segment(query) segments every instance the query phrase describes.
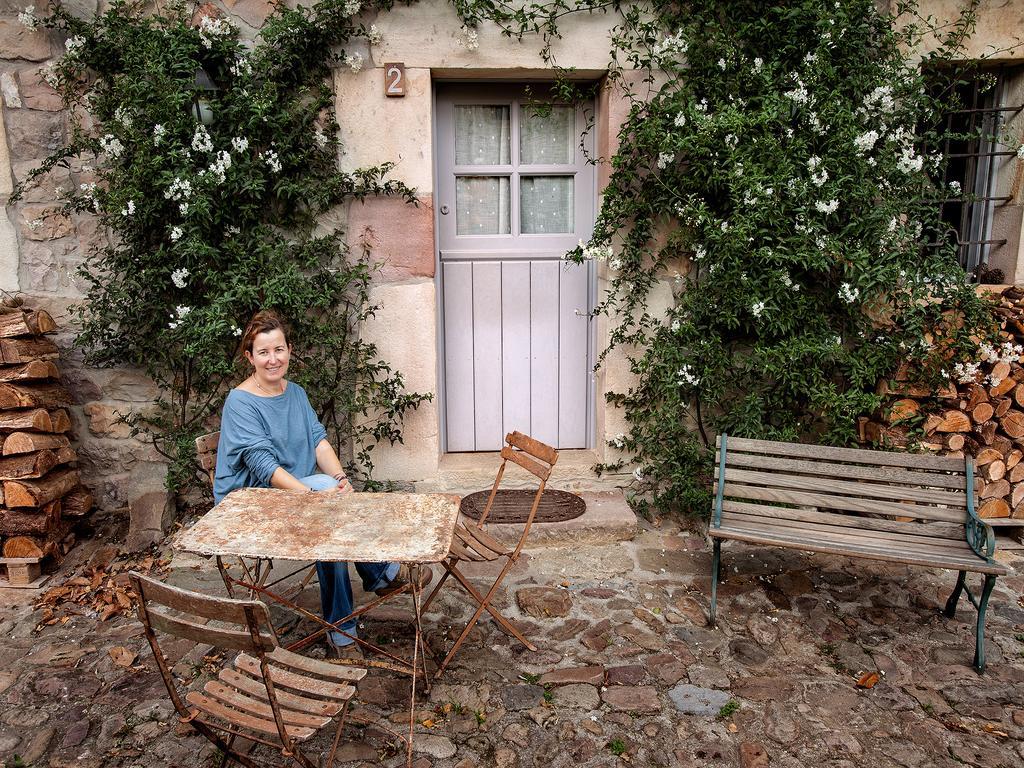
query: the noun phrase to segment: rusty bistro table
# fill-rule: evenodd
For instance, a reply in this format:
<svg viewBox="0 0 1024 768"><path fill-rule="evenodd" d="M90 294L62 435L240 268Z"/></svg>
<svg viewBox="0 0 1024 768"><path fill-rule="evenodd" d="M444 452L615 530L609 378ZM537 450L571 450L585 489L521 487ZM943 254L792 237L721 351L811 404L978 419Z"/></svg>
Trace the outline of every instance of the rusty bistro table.
<svg viewBox="0 0 1024 768"><path fill-rule="evenodd" d="M411 758L417 672L420 665L428 692L430 684L425 655L432 652L423 641L419 568L425 564L442 562L449 551L459 512L460 496L445 494L308 492L274 489L250 488L233 491L189 529L178 535L172 543L176 549L215 557L229 595L236 586L281 604L322 626L318 631L287 646L289 650L298 651L351 618L356 618L400 594L412 594L415 633L412 661L405 660L361 638L355 638L363 646L389 659L391 663L366 660L361 666L381 667L412 675L409 752ZM409 585L367 603L332 626L320 616L302 608L276 591L267 581L274 561L398 562L410 565L411 577ZM230 575L223 558L239 557L243 571L241 579ZM251 568L245 559L255 562Z"/></svg>

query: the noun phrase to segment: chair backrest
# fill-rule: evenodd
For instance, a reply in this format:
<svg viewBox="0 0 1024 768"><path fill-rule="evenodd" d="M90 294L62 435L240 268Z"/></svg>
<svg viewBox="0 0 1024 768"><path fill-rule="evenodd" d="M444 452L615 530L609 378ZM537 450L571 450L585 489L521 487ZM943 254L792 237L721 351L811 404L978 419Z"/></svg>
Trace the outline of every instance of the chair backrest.
<svg viewBox="0 0 1024 768"><path fill-rule="evenodd" d="M220 431L216 431L198 437L195 442L197 454L197 459L201 468L207 472L212 487L215 478L215 474L217 457L217 449L219 441Z"/></svg>
<svg viewBox="0 0 1024 768"><path fill-rule="evenodd" d="M492 507L498 488L502 480L508 461L512 461L532 474L540 481L519 543L515 550L517 555L523 545L531 527L547 482L558 457L557 449L519 432L515 431L506 435L506 444L501 451L502 462L500 466L485 507L477 523L477 528L482 528Z"/></svg>

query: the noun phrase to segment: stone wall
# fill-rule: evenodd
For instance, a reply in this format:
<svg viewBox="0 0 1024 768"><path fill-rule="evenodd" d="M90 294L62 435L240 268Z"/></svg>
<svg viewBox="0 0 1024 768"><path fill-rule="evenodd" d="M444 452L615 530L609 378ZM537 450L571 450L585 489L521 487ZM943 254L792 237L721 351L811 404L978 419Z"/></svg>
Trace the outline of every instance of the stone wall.
<svg viewBox="0 0 1024 768"><path fill-rule="evenodd" d="M359 73L338 69L333 80L343 145L340 163L344 169L397 160L394 176L417 188L422 202L417 209L393 200L356 201L338 215L352 246L367 244L374 259L385 264L373 292L383 310L365 329L366 338L377 343L383 357L404 373L410 390L439 392L435 225L432 196L434 179L433 86L441 80L537 80L552 76L539 57L540 41L513 42L488 25L481 26L476 50L465 45L460 22L447 0L426 0L370 19L382 34L381 44L353 43L349 52L362 54L365 64ZM167 520L166 498L162 492L163 467L153 449L129 437L115 414L148 405L155 393L150 383L134 371L86 371L70 343L74 333L66 308L82 296L74 273L88 247L103 243L106 236L89 217L39 219L54 206L63 191L92 179L88 166L54 171L0 218L0 289L23 291L33 303L49 310L62 325L63 369L77 401L74 413L84 476L104 509L131 507L134 544L155 538ZM44 0L0 0L0 197L64 140L68 122L56 95L44 82L38 70L64 49L59 34L24 29L16 15L33 1L42 15ZM374 455L380 477L413 484L417 488L457 488L493 473L493 456L484 455L467 469L465 457L450 466L441 450L441 418L437 399L410 416L405 426L405 445L382 446ZM587 467L610 458L605 438L627 430L622 413L605 405L604 392L629 387L631 376L622 354L612 355L596 376L596 446L566 457L565 484L580 488L616 484L616 477L595 478ZM578 77L604 82L613 18L599 14L567 20L553 50L559 65L576 68ZM1005 47L1020 28L1020 7L1009 11L1003 3L981 3L977 46ZM627 108L617 89L604 87L598 99L596 147L603 158L613 154L617 132ZM273 7L269 0L223 0L217 4L252 39ZM406 97L387 100L383 93L383 63L401 60L406 66ZM955 0L923 2L923 13L941 16L961 4ZM1009 276L1018 268L1019 238L1014 240L1004 261ZM1020 228L1021 208L1002 213L999 225ZM660 305L671 302L671 284L659 283L652 303ZM596 320L596 348L602 348L609 332L605 317ZM99 0L74 0L77 13L92 14ZM598 269L598 293L608 284L605 265ZM599 184L607 182L608 166L599 167Z"/></svg>

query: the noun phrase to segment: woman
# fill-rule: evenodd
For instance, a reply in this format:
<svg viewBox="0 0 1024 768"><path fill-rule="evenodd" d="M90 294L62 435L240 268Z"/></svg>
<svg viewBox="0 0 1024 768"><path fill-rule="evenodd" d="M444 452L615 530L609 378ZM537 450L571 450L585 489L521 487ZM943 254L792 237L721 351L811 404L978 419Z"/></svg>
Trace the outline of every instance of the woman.
<svg viewBox="0 0 1024 768"><path fill-rule="evenodd" d="M228 394L222 413L214 487L215 501L219 502L232 490L247 487L267 487L348 494L354 491L302 387L286 380L291 351L284 323L273 311L260 311L251 319L243 335L241 349L253 369L252 374ZM325 619L333 624L353 611L352 591L346 562L318 562L316 566L319 580L322 609ZM384 594L407 584L407 570L396 563L355 563L365 590ZM355 642L356 622L352 620L341 625L342 632L327 632L328 648L337 657L361 655Z"/></svg>

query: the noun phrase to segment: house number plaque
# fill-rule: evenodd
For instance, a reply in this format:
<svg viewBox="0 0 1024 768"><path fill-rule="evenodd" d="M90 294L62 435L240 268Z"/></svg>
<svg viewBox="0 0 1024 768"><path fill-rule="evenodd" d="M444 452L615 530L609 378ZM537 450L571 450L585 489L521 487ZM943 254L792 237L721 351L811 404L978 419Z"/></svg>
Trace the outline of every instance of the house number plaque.
<svg viewBox="0 0 1024 768"><path fill-rule="evenodd" d="M404 97L405 93L405 72L404 63L386 63L384 66L385 80L385 95L388 97Z"/></svg>

